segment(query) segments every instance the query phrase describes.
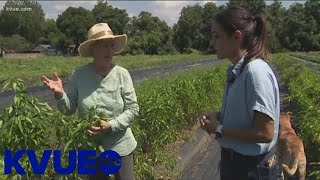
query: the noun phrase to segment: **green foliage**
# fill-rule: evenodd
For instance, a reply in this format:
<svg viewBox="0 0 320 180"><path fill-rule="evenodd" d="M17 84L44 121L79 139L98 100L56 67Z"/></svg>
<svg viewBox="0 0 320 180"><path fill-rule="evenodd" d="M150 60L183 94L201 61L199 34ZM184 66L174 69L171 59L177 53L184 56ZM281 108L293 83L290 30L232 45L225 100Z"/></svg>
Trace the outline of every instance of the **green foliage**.
<svg viewBox="0 0 320 180"><path fill-rule="evenodd" d="M286 9L282 6L282 2L278 1L276 1L270 5L266 7L266 18L268 22L269 26L270 33L268 36L268 46L270 49L270 53L275 53L283 51L284 47L282 42L283 36L286 36L283 32L283 26Z"/></svg>
<svg viewBox="0 0 320 180"><path fill-rule="evenodd" d="M1 155L3 158L3 151L9 149L13 151L24 149L38 150L42 150L49 149L50 146L47 141L52 133L51 131L48 131L49 124L54 114L50 114L50 108L44 104L39 103L36 99L32 98L26 96L23 85L21 80L14 81L11 79L6 82L4 86L3 91L10 87L16 92L16 96L14 97L14 101L11 106L7 107L1 115L1 146ZM31 169L29 162L27 160L26 156L23 156L20 162L27 170L25 171L29 172ZM19 176L14 173L8 177ZM27 177L32 178L28 173ZM43 121L44 118L48 121Z"/></svg>
<svg viewBox="0 0 320 180"><path fill-rule="evenodd" d="M173 36L174 43L176 47L179 52L184 52L189 48L197 49L198 50L202 50L204 45L205 37L201 32L202 28L204 28L204 23L202 19L204 12L203 8L198 4L194 5L196 6L191 6L183 7L180 14L181 14L178 21L174 26L174 38ZM211 30L205 33L210 34ZM207 48L209 44L208 44L204 46Z"/></svg>
<svg viewBox="0 0 320 180"><path fill-rule="evenodd" d="M44 56L46 57L32 58L4 58L0 59L0 83L5 81L7 78L11 77L20 78L32 85L43 85L42 81L40 80L42 75L46 75L51 77L53 72L57 72L61 78L67 80L72 71L77 67L83 65L92 61L92 58L73 57L51 56ZM159 55L149 56L145 55L127 56L115 56L113 60L115 64L122 66L130 70L135 70L139 69L152 68L162 66L166 66L180 63L195 62L216 58L212 55L204 55L193 53L195 54L181 55L182 54L174 55Z"/></svg>
<svg viewBox="0 0 320 180"><path fill-rule="evenodd" d="M213 48L209 46L211 37L211 31L213 18L217 13L223 9L222 6L218 7L217 7L215 3L209 2L210 3L206 3L203 8L203 12L202 16L203 26L201 30L201 32L204 38L203 40L204 40L202 45L199 46L201 47L199 50L206 52L212 53L213 52Z"/></svg>
<svg viewBox="0 0 320 180"><path fill-rule="evenodd" d="M290 53L290 55L296 57L301 58L305 60L313 62L318 63L320 64L320 56L310 54L302 53Z"/></svg>
<svg viewBox="0 0 320 180"><path fill-rule="evenodd" d="M129 36L129 40L128 45L124 53L128 53L134 55L143 53L148 55L169 54L174 54L175 52L174 46L172 44L172 37L173 33L171 28L163 21L162 21L157 17L152 16L152 14L148 12L142 11L138 17L133 17L129 22L126 28L126 32Z"/></svg>
<svg viewBox="0 0 320 180"><path fill-rule="evenodd" d="M16 34L25 38L28 43L36 45L40 43L50 44L54 47L61 49L66 53L66 47L71 44L76 44L75 53L80 42L86 40L87 31L91 26L97 22L107 22L116 35L124 33L128 34L128 44L122 54L130 54L134 55L143 54L164 54L189 53L191 48L204 53L213 53L213 48L209 46L211 28L213 17L220 11L231 5L239 5L247 9L255 14L260 14L266 17L270 26L270 30L268 36L268 47L272 53L291 51L315 51L320 49L320 16L319 12L320 4L319 0L308 0L303 5L303 2L295 3L286 9L280 0L276 0L267 6L264 0L253 1L251 0L232 0L224 5L218 6L214 3L210 2L202 6L198 4L182 8L178 22L171 28L165 22L154 16L150 12L143 11L137 16L129 17L125 9L119 9L108 4L107 1L99 0L91 11L80 8L76 8L70 7L59 16L55 27L52 19L45 22L42 8L36 1L27 0L23 6L31 7L33 11L27 12L14 12L6 11L5 7L14 7L19 6L18 3L8 0L0 14L0 34L6 38Z"/></svg>
<svg viewBox="0 0 320 180"><path fill-rule="evenodd" d="M64 33L68 39L68 41L75 44L76 45L75 50L76 52L80 43L86 40L87 39L87 35L89 28L95 24L95 19L91 11L85 9L81 7L77 8L72 7L68 7L62 14L58 16L57 21L57 26L60 30L60 31Z"/></svg>
<svg viewBox="0 0 320 180"><path fill-rule="evenodd" d="M298 63L290 58L290 56L283 54L278 54L273 57L277 66L280 69L281 77L287 86L289 95L286 100L294 106L293 113L294 111L294 123L298 128L298 132L299 136L303 139L306 149L307 156L308 162L312 164L320 162L319 154L320 152L320 124L318 123L320 115L320 84L318 83L320 80L320 76L311 70L306 67L303 63ZM319 170L313 170L310 174L313 178L318 179L320 178L320 174Z"/></svg>
<svg viewBox="0 0 320 180"><path fill-rule="evenodd" d="M266 6L266 4L264 0L254 0L256 1L248 0L229 0L228 6L232 6L235 5L240 6L248 10L253 14L255 15L258 14L264 14Z"/></svg>
<svg viewBox="0 0 320 180"><path fill-rule="evenodd" d="M19 13L15 12L6 11L7 6L9 8L17 6L16 4L15 4L11 1L7 1L5 5L4 5L0 15L0 22L1 26L0 27L0 31L1 35L6 36L10 36L14 34L18 34L20 29L19 30L19 26L18 26L21 19L21 17L20 15L18 16Z"/></svg>
<svg viewBox="0 0 320 180"><path fill-rule="evenodd" d="M78 119L71 117L63 116L45 103L40 102L34 97L27 95L22 79L12 79L7 80L4 84L3 91L9 89L13 89L16 93L12 103L9 107L5 108L4 112L0 114L0 133L1 139L0 141L1 157L3 157L3 151L9 149L14 152L17 150L36 150L37 157L40 157L44 150L50 150L62 149L65 154L69 150L94 149L98 149L98 144L94 138L87 133L87 131L91 125L99 116L95 112L94 107L84 118ZM32 169L30 163L27 158L27 156L23 156L20 160L20 163L27 173L24 177L19 175L14 171L11 175L6 176L9 178L19 176L26 179L34 179L39 176L31 173ZM50 161L45 174L42 178L46 179L51 178L54 176L52 161ZM79 175L76 173L60 178L79 179ZM67 156L63 156L62 160L64 167L67 161Z"/></svg>
<svg viewBox="0 0 320 180"><path fill-rule="evenodd" d="M134 169L136 179L156 179L156 166L165 164L168 171L173 171L177 167L176 158L164 148L168 144L173 143L178 140L181 130L190 128L198 123L195 118L201 113L209 111L213 111L221 107L221 102L226 66L221 66L216 68L209 67L204 69L197 69L190 72L181 73L177 74L173 77L159 78L143 82L136 86L139 104L141 108L139 115L132 124L132 128L138 142L138 146L135 152L135 160ZM45 149L61 149L66 154L68 150L91 149L98 149L99 144L96 139L86 133L89 126L97 120L103 117L95 113L95 106L90 110L85 117L79 119L72 116L65 116L53 109L45 103L39 102L36 98L27 95L21 79L7 79L2 90L13 89L16 95L11 105L4 110L0 115L0 133L1 137L0 142L1 153L6 149L14 150L25 149L34 149L38 158ZM85 178L75 173L65 176L58 176L54 173L51 159L44 176L40 177L33 174L30 164L25 155L19 161L23 168L27 171L27 175L21 177L27 179L51 179L66 180L81 179ZM67 154L61 157L64 167L67 162ZM5 178L20 176L14 172L9 176L5 176ZM3 165L3 159L0 159L0 165Z"/></svg>
<svg viewBox="0 0 320 180"><path fill-rule="evenodd" d="M282 41L285 47L292 51L308 51L318 49L320 48L318 40L319 40L318 37L317 33L319 34L318 30L317 29L317 20L312 17L307 15L304 8L304 5L296 3L289 8L287 12L287 16L285 18L283 26L284 27L283 31L284 37L283 41Z"/></svg>
<svg viewBox="0 0 320 180"><path fill-rule="evenodd" d="M65 44L66 38L66 37L58 28L56 24L55 20L51 19L47 19L44 24L41 30L42 30L44 35L41 39L40 43L43 44L49 44L56 48L61 49L63 49Z"/></svg>
<svg viewBox="0 0 320 180"><path fill-rule="evenodd" d="M129 21L129 18L127 13L125 9L123 9L115 8L110 5L109 6L106 0L105 2L99 1L92 10L92 12L96 20L96 22L101 23L103 22L108 24L112 30L114 34L123 34L124 32L125 27Z"/></svg>
<svg viewBox="0 0 320 180"><path fill-rule="evenodd" d="M312 16L316 21L317 19L318 35L320 32L320 20L319 22L320 16L320 11L319 13L320 5L320 1L316 0L309 0L305 2L305 12L308 16Z"/></svg>
<svg viewBox="0 0 320 180"><path fill-rule="evenodd" d="M19 1L19 3L12 0L8 0L4 6L4 10L0 13L0 34L6 36L10 36L14 34L18 34L23 37L29 42L34 44L38 43L38 38L42 36L42 31L39 31L43 25L45 20L45 15L41 6L38 2L31 0ZM5 9L8 8L31 8L31 11L10 11Z"/></svg>
<svg viewBox="0 0 320 180"><path fill-rule="evenodd" d="M4 48L6 50L12 51L11 50L20 52L21 51L26 51L31 49L31 45L29 44L25 38L19 35L18 35L15 34L10 37L4 37L0 36L0 48Z"/></svg>
<svg viewBox="0 0 320 180"><path fill-rule="evenodd" d="M136 87L138 97L138 101L141 107L138 119L134 122L133 129L138 140L138 147L137 156L143 159L140 163L145 162L146 166L137 166L135 171L142 172L135 178L140 179L155 179L150 177L155 171L154 167L158 164L167 163L159 156L159 152L163 151L165 145L177 141L182 129L189 129L197 123L196 119L201 113L216 110L221 107L221 99L223 90L225 70L225 66L221 66L216 68L211 67L203 69L197 69L190 72L179 73L169 78L154 78L153 80L140 83ZM176 165L176 158L171 157Z"/></svg>
<svg viewBox="0 0 320 180"><path fill-rule="evenodd" d="M43 26L45 19L45 15L41 6L37 1L24 1L24 5L23 6L30 8L32 8L32 11L22 13L21 17L23 17L23 18L20 22L20 31L21 31L20 35L24 37L29 41L34 44L38 43L38 39L42 34L42 32L38 30Z"/></svg>

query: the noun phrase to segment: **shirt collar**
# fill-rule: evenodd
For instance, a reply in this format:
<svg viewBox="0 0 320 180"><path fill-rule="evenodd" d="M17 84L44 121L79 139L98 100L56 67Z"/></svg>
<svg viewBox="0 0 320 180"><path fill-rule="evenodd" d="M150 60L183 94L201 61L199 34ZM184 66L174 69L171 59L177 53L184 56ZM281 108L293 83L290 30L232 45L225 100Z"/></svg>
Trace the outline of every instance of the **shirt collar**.
<svg viewBox="0 0 320 180"><path fill-rule="evenodd" d="M237 77L240 75L241 68L244 62L244 58L247 53L244 53L244 54L236 65L231 65L231 67L232 71L231 71L233 74L234 75Z"/></svg>

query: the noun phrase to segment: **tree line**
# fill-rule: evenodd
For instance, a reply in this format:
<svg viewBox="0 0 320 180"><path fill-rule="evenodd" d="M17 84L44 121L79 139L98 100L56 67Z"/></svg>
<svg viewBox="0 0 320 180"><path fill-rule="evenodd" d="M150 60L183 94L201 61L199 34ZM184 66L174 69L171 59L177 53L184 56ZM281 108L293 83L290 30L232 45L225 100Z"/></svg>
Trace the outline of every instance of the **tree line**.
<svg viewBox="0 0 320 180"><path fill-rule="evenodd" d="M41 6L38 2L29 0L24 0L24 7L31 7L33 11L19 12L8 11L6 7L18 7L22 5L12 0L8 0L0 12L0 48L9 49L13 49L19 51L31 50L35 45L42 44L49 44L58 49L66 51L67 47L72 44L76 45L75 52L80 43L86 39L88 29L97 22L107 22L115 34L127 33L128 37L128 45L122 54L147 54L151 55L158 54L190 53L196 51L204 53L212 53L212 48L209 48L210 32L213 16L230 5L239 5L249 10L254 14L259 14L265 17L269 25L269 32L268 45L271 53L289 51L316 51L320 49L320 0L308 0L304 4L296 3L286 9L280 1L276 0L270 5L266 5L265 0L230 0L226 4L219 6L211 2L207 3L203 6L198 5L200 4L186 6L181 10L178 22L172 27L168 26L166 22L153 15L149 12L143 11L137 16L129 17L125 9L121 9L111 6L105 1L99 0L91 11L80 7L70 7L60 14L56 20L50 19L45 19L45 14Z"/></svg>

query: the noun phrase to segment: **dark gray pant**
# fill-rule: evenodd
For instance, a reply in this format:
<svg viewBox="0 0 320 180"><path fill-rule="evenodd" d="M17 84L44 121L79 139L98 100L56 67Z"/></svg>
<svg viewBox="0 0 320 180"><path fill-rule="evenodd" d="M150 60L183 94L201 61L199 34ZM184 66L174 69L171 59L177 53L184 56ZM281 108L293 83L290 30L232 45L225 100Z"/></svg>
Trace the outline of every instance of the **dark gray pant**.
<svg viewBox="0 0 320 180"><path fill-rule="evenodd" d="M118 180L134 180L133 171L133 153L132 153L127 156L123 156L121 157L122 163L120 170L115 174L115 179ZM104 174L98 167L97 169L97 174L89 176L89 180L109 180L110 178L110 176L106 174Z"/></svg>
<svg viewBox="0 0 320 180"><path fill-rule="evenodd" d="M221 151L220 172L220 176L221 180L254 180L257 178L255 177L250 177L250 172L256 172L257 165L262 161L266 154L257 156L244 156L239 154L235 152L230 152L230 150L224 150L224 148L223 147Z"/></svg>

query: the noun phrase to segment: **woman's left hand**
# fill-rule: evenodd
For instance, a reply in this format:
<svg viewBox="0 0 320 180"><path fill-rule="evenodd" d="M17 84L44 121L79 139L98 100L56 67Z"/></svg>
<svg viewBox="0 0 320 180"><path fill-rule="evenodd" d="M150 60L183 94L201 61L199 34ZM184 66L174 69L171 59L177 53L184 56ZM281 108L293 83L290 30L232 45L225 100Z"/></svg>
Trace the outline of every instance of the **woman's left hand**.
<svg viewBox="0 0 320 180"><path fill-rule="evenodd" d="M93 125L88 131L91 135L95 135L103 133L107 131L111 128L111 126L109 122L103 120L99 120L100 122L100 126Z"/></svg>

